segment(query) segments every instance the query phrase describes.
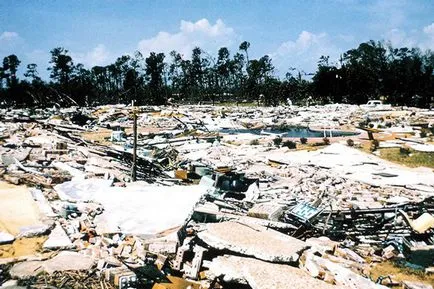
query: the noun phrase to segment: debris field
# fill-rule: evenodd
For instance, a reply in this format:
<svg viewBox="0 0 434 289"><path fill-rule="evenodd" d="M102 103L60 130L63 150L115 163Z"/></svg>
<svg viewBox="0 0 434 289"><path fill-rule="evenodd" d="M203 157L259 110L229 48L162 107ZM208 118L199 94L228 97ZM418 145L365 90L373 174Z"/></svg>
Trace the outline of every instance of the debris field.
<svg viewBox="0 0 434 289"><path fill-rule="evenodd" d="M407 107L379 107L335 104L322 106L239 107L235 106L140 106L110 105L92 108L2 109L0 118L0 288L307 288L434 288L434 164L434 117L434 111ZM421 157L424 164L411 167L384 158L389 149L396 149L399 158Z"/></svg>

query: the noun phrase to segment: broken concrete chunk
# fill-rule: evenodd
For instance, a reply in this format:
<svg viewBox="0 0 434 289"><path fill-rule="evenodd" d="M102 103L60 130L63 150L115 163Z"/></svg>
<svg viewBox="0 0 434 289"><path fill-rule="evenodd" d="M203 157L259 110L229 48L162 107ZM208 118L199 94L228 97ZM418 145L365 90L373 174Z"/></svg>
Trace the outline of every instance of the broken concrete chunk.
<svg viewBox="0 0 434 289"><path fill-rule="evenodd" d="M266 261L286 263L295 262L298 258L300 253L308 247L306 243L302 241L262 226L252 225L247 225L235 222L223 222L221 223L209 223L204 231L198 233L199 238L211 247L220 250L228 250L237 253L255 257L262 260Z"/></svg>
<svg viewBox="0 0 434 289"><path fill-rule="evenodd" d="M55 271L59 271L74 270L78 271L81 270L87 270L91 269L95 262L92 258L76 252L70 251L61 251L58 255L51 259L44 262L44 269L47 273L51 274Z"/></svg>
<svg viewBox="0 0 434 289"><path fill-rule="evenodd" d="M45 249L51 250L62 249L70 249L74 247L74 246L64 230L63 229L58 223L53 230L51 232L48 239L44 242L43 247Z"/></svg>
<svg viewBox="0 0 434 289"><path fill-rule="evenodd" d="M383 249L382 256L384 259L388 260L396 257L399 253L395 248L394 246L390 245L389 246Z"/></svg>
<svg viewBox="0 0 434 289"><path fill-rule="evenodd" d="M330 240L328 237L322 236L317 238L312 238L306 239L306 243L310 246L315 250L321 253L332 252L336 249L339 244L340 243Z"/></svg>
<svg viewBox="0 0 434 289"><path fill-rule="evenodd" d="M97 192L105 190L112 185L112 180L96 179L87 179L83 180L77 179L60 184L55 186L54 188L58 194L60 199L64 201L69 201L73 202L82 201L88 201L93 199L93 195Z"/></svg>
<svg viewBox="0 0 434 289"><path fill-rule="evenodd" d="M17 239L22 238L28 238L36 236L44 235L50 228L50 226L48 225L36 225L32 226L28 226L22 227L20 229L19 235L18 233Z"/></svg>
<svg viewBox="0 0 434 289"><path fill-rule="evenodd" d="M87 270L91 269L94 264L94 260L87 256L80 254L76 252L68 251L61 251L58 255L51 259L44 261L27 261L20 263L15 264L11 269L10 272L11 277L19 279L26 279L37 275L42 272L47 272L49 275L56 271L76 270L77 271L83 270Z"/></svg>
<svg viewBox="0 0 434 289"><path fill-rule="evenodd" d="M26 287L18 286L18 280L9 280L1 284L0 288L3 289L26 289Z"/></svg>
<svg viewBox="0 0 434 289"><path fill-rule="evenodd" d="M250 258L245 258L225 255L215 258L210 264L209 271L216 276L223 276L223 280L227 282L246 283L254 289L283 288L303 289L307 288L324 289L342 289L346 287L332 285L320 280L313 278L306 273L299 269L288 265L270 263Z"/></svg>
<svg viewBox="0 0 434 289"><path fill-rule="evenodd" d="M0 231L0 245L5 244L11 243L15 240L14 236L6 232L4 232Z"/></svg>
<svg viewBox="0 0 434 289"><path fill-rule="evenodd" d="M174 241L169 241L165 242L154 242L149 244L149 246L148 250L153 253L157 254L159 253L168 254L172 254L176 253L176 251L178 243Z"/></svg>
<svg viewBox="0 0 434 289"><path fill-rule="evenodd" d="M266 203L259 203L254 205L248 212L248 216L275 221L279 221L280 218L283 214L287 206L273 202L268 202Z"/></svg>
<svg viewBox="0 0 434 289"><path fill-rule="evenodd" d="M355 273L349 269L344 267L339 264L313 254L304 254L305 257L314 263L318 266L324 269L328 272L333 276L336 283L346 287L347 288L360 289L384 289L388 288L388 287L377 284L368 279L363 277L360 275Z"/></svg>
<svg viewBox="0 0 434 289"><path fill-rule="evenodd" d="M13 266L9 272L12 278L21 279L26 279L37 275L43 271L43 266L44 262L42 261L25 261L27 262L18 263Z"/></svg>

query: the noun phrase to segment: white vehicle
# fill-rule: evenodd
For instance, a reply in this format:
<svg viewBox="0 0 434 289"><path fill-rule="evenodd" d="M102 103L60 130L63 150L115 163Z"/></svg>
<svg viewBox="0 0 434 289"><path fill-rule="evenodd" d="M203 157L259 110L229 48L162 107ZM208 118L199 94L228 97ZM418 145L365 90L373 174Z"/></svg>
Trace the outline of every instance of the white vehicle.
<svg viewBox="0 0 434 289"><path fill-rule="evenodd" d="M369 100L367 104L363 105L360 105L361 108L371 110L389 110L391 109L391 105L389 104L382 104L384 103L380 100Z"/></svg>

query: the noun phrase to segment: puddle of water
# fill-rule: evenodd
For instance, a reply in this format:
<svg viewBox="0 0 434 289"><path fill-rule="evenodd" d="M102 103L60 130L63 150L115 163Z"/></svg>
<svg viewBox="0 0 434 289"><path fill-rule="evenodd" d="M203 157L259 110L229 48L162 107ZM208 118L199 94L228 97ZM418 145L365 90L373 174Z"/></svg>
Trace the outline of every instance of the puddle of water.
<svg viewBox="0 0 434 289"><path fill-rule="evenodd" d="M292 128L290 129L281 130L277 129L262 129L264 130L256 129L222 129L218 132L232 134L236 134L249 133L258 135L263 134L278 134L284 137L299 138L303 137L308 138L317 138L324 137L324 131L313 131L308 128ZM332 131L332 137L349 136L360 134L356 132L340 131ZM326 136L330 138L330 131L326 129Z"/></svg>

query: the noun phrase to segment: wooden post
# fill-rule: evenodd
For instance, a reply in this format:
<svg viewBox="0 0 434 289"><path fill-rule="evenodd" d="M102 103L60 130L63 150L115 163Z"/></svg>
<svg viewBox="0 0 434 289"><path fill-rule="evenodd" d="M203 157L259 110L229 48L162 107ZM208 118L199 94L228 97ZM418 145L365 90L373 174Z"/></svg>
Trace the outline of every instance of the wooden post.
<svg viewBox="0 0 434 289"><path fill-rule="evenodd" d="M131 175L132 181L136 181L136 173L137 165L136 167L137 157L137 114L136 109L134 106L134 100L133 103L133 159Z"/></svg>

